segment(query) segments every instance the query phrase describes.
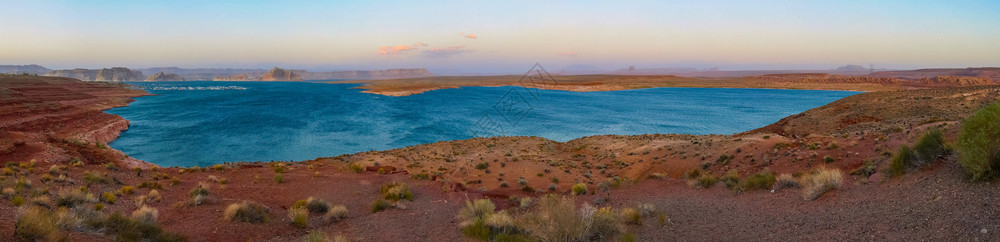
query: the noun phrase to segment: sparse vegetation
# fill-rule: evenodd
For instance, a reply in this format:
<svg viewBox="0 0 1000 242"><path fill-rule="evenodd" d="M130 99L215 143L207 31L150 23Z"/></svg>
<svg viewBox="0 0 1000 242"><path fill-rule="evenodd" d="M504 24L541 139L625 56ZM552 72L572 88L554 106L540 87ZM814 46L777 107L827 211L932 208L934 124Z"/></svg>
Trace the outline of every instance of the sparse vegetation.
<svg viewBox="0 0 1000 242"><path fill-rule="evenodd" d="M842 182L842 174L839 169L819 168L806 174L801 178L800 185L802 186L803 194L803 198L806 200L814 200L824 193L832 189L838 189Z"/></svg>
<svg viewBox="0 0 1000 242"><path fill-rule="evenodd" d="M404 199L412 201L413 199L413 194L405 183L394 182L383 186L379 189L385 200L398 201Z"/></svg>
<svg viewBox="0 0 1000 242"><path fill-rule="evenodd" d="M640 225L642 224L642 217L638 210L637 210L633 208L626 208L622 210L621 215L624 220L627 224Z"/></svg>
<svg viewBox="0 0 1000 242"><path fill-rule="evenodd" d="M778 190L786 188L798 187L799 186L798 179L789 174L781 174L776 177L776 180L774 189Z"/></svg>
<svg viewBox="0 0 1000 242"><path fill-rule="evenodd" d="M776 181L776 176L773 172L764 171L748 176L740 185L741 190L746 191L759 189L760 190L764 190L772 188Z"/></svg>
<svg viewBox="0 0 1000 242"><path fill-rule="evenodd" d="M979 110L963 122L962 127L957 140L957 144L960 155L960 163L969 175L973 181L990 180L996 179L1000 174L1000 122L996 122L1000 119L1000 103L994 103Z"/></svg>
<svg viewBox="0 0 1000 242"><path fill-rule="evenodd" d="M713 175L709 172L704 172L699 174L699 176L689 183L692 187L707 188L709 188L713 186L717 183L718 179Z"/></svg>
<svg viewBox="0 0 1000 242"><path fill-rule="evenodd" d="M189 195L192 200L192 204L197 206L203 204L207 198L208 194L210 193L208 188L205 184L201 183L198 184L198 185L189 192Z"/></svg>
<svg viewBox="0 0 1000 242"><path fill-rule="evenodd" d="M572 186L572 193L575 195L584 195L588 193L588 190L586 184L580 183L578 183Z"/></svg>
<svg viewBox="0 0 1000 242"><path fill-rule="evenodd" d="M337 205L332 207L328 210L324 216L324 219L328 221L335 222L343 219L347 217L348 213L348 212L347 208L343 205Z"/></svg>
<svg viewBox="0 0 1000 242"><path fill-rule="evenodd" d="M66 234L61 231L58 225L59 219L55 213L49 210L38 207L31 207L19 215L15 224L14 232L14 236L20 239L27 241L43 240L46 241L62 241L66 240Z"/></svg>
<svg viewBox="0 0 1000 242"><path fill-rule="evenodd" d="M904 174L909 169L922 166L934 162L939 158L947 154L947 150L944 146L943 134L936 128L932 128L924 134L912 148L906 145L902 145L890 161L890 172L895 176L899 176Z"/></svg>
<svg viewBox="0 0 1000 242"><path fill-rule="evenodd" d="M297 208L290 208L288 211L288 216L290 219L293 226L300 228L305 228L308 224L308 217L309 213L306 208L302 207Z"/></svg>
<svg viewBox="0 0 1000 242"><path fill-rule="evenodd" d="M252 223L262 223L270 221L270 209L263 205L257 203L246 201L235 203L228 206L224 213L224 218L229 221Z"/></svg>
<svg viewBox="0 0 1000 242"><path fill-rule="evenodd" d="M372 205L372 213L375 213L380 212L393 206L392 205L392 204L380 198L375 201Z"/></svg>

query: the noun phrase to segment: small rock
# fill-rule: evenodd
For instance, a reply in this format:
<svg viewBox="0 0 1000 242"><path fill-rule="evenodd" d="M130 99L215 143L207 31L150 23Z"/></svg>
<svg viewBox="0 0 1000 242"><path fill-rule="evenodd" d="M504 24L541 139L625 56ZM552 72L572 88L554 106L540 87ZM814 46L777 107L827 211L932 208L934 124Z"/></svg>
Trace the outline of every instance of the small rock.
<svg viewBox="0 0 1000 242"><path fill-rule="evenodd" d="M980 230L980 233L984 234L988 233L988 230L984 228Z"/></svg>

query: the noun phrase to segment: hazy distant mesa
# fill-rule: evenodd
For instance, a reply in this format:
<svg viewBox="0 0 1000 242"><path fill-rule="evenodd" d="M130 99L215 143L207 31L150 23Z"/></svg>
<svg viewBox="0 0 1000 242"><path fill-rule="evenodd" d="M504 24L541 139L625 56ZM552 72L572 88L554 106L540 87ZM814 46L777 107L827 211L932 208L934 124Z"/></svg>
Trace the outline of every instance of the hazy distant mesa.
<svg viewBox="0 0 1000 242"><path fill-rule="evenodd" d="M174 67L163 67L136 69L131 69L124 67L119 67L96 69L84 69L80 68L68 70L53 70L37 65L0 65L0 73L27 74L46 76L68 77L86 81L187 81L204 80L227 81L291 81L337 79L391 79L425 77L435 76L423 68L405 69L397 69L362 71L358 70L346 71L318 72L312 72L304 70L289 70L276 67L270 70L258 69L208 68L189 69ZM156 73L148 77L142 73Z"/></svg>

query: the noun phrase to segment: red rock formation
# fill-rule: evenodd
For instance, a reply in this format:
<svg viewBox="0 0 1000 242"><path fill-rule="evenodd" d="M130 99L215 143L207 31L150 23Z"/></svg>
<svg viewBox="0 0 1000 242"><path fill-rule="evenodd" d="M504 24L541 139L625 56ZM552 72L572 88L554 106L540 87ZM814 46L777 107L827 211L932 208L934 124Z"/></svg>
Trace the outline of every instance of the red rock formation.
<svg viewBox="0 0 1000 242"><path fill-rule="evenodd" d="M301 81L303 80L301 76L291 71L289 71L275 67L272 70L264 74L261 78L262 81Z"/></svg>
<svg viewBox="0 0 1000 242"><path fill-rule="evenodd" d="M63 77L34 77L0 76L0 161L28 161L33 159L46 163L64 163L74 158L78 158L87 163L102 163L111 161L127 167L151 165L126 156L119 151L109 148L105 144L117 138L129 125L128 121L119 116L106 113L103 110L126 105L132 101L131 97L146 95L143 91L129 89L110 84L90 83Z"/></svg>

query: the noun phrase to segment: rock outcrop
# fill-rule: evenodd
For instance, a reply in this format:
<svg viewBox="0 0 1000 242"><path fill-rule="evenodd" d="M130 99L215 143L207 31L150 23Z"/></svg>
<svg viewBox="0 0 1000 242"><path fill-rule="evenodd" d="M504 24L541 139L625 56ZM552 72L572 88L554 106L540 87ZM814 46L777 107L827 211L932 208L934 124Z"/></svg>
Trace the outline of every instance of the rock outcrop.
<svg viewBox="0 0 1000 242"><path fill-rule="evenodd" d="M301 76L291 71L286 70L276 67L273 68L273 69L266 73L261 77L261 81L301 81L303 80Z"/></svg>
<svg viewBox="0 0 1000 242"><path fill-rule="evenodd" d="M186 81L184 78L179 75L175 74L166 74L163 72L159 72L155 74L148 77L147 77L145 81Z"/></svg>
<svg viewBox="0 0 1000 242"><path fill-rule="evenodd" d="M60 70L50 71L44 74L44 76L51 76L75 78L84 81L99 81L110 82L133 81L144 81L146 78L140 71L133 71L124 67L115 67L113 68L105 68L96 70L79 68L71 70Z"/></svg>
<svg viewBox="0 0 1000 242"><path fill-rule="evenodd" d="M47 72L51 71L51 70L41 66L32 64L33 65L0 65L0 73L17 74L32 74L41 75Z"/></svg>

